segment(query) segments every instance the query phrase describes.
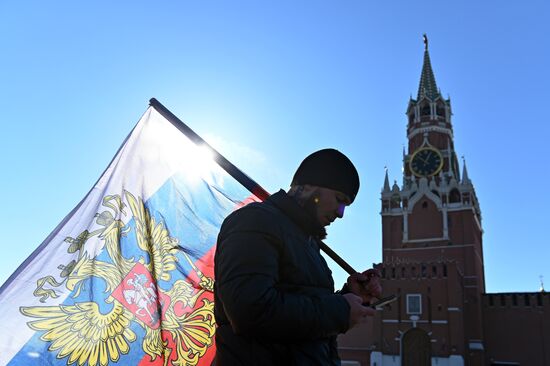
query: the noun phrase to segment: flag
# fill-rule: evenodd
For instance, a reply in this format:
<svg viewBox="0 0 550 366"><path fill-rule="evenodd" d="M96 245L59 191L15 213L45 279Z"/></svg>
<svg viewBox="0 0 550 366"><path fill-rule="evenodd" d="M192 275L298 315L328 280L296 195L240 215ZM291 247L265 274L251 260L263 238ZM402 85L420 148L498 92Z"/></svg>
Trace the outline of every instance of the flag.
<svg viewBox="0 0 550 366"><path fill-rule="evenodd" d="M208 146L197 144L199 138L157 102L151 99L151 105L126 139L105 171L87 195L18 269L0 289L0 365L161 365L210 365L215 353L214 345L215 321L213 311L213 258L217 234L222 221L232 210L257 198L217 163L221 159Z"/></svg>

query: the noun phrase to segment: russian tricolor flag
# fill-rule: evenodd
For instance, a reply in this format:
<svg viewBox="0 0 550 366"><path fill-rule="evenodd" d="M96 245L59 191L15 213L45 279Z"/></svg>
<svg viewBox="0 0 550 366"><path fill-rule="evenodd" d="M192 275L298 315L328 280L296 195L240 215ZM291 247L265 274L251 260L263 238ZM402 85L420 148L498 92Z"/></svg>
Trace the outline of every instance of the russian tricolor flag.
<svg viewBox="0 0 550 366"><path fill-rule="evenodd" d="M116 363L131 365L209 365L214 357L213 272L213 256L218 230L223 220L231 211L248 202L265 198L266 192L214 151L155 99L126 139L104 173L86 196L6 282L0 289L0 365L112 365Z"/></svg>

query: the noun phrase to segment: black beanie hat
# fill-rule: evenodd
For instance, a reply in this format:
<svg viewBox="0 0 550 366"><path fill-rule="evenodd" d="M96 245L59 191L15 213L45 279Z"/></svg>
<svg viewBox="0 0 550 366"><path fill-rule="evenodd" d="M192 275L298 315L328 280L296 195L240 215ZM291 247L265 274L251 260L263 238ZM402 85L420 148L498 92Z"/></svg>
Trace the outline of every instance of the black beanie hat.
<svg viewBox="0 0 550 366"><path fill-rule="evenodd" d="M322 149L311 154L304 159L298 168L292 180L291 185L302 185L307 184L331 189L347 194L353 203L360 185L358 172L351 161L342 153L334 149Z"/></svg>

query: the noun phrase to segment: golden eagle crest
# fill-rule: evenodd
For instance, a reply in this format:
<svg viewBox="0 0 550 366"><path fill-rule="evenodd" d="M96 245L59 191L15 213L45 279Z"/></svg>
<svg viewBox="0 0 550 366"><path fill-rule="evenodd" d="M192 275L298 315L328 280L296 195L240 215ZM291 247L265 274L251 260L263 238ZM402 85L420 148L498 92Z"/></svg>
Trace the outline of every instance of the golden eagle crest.
<svg viewBox="0 0 550 366"><path fill-rule="evenodd" d="M212 343L215 327L212 301L202 296L207 291L212 292L214 280L200 272L188 256L178 249L178 240L170 235L163 222L156 222L140 198L134 197L130 192L124 191L123 196L114 195L103 197L102 205L110 209L96 214L96 223L100 228L91 232L85 230L76 238L66 237L65 242L69 244L68 253L75 253L76 259L65 265L59 265L62 281L58 281L51 275L38 280L34 295L44 302L49 298L59 297L57 288L63 285L71 291L75 300L81 293L89 279L104 281L106 299L102 298L76 302L72 305L21 307L20 311L26 316L37 319L28 322L28 326L34 330L44 332L39 339L49 343L48 351L57 353L57 359L67 358L67 364L73 364L94 366L99 365L105 366L118 361L130 351L130 344L138 338L130 326L134 321L145 330L141 348L153 361L160 357L165 365L190 366L196 365ZM183 253L201 282L195 286L184 279L176 279L167 291L157 286L160 281L170 281L178 261L176 252ZM134 233L137 244L143 252L138 259L124 257L119 239L132 233L132 227L121 220L127 204L131 210L134 222ZM104 243L104 254L108 255L108 260L98 260L106 256L92 257L86 249L87 240L95 236Z"/></svg>

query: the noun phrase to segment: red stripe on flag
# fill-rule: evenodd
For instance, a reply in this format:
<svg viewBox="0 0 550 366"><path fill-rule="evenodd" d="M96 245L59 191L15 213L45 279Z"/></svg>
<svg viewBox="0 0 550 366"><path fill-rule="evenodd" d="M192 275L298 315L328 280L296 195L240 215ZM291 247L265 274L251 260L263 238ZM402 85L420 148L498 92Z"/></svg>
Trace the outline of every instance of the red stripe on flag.
<svg viewBox="0 0 550 366"><path fill-rule="evenodd" d="M171 365L177 358L176 345L171 333L163 329L161 336L165 345L165 354L152 361L148 355L144 355L138 366L158 366ZM216 245L213 245L208 252L194 263L198 271L200 271L204 277L214 279L214 258ZM193 308L183 305L181 301L176 301L173 305L176 316L182 316L193 311L203 305L203 300L214 301L214 293L209 291L204 291L198 298ZM235 210L253 202L261 202L270 195L260 187L261 189L236 205ZM210 366L215 358L216 350L214 339L212 339L212 344L208 348L206 352L198 361L197 366ZM191 284L198 292L201 288L200 284L201 279L196 271L193 269L185 280Z"/></svg>

